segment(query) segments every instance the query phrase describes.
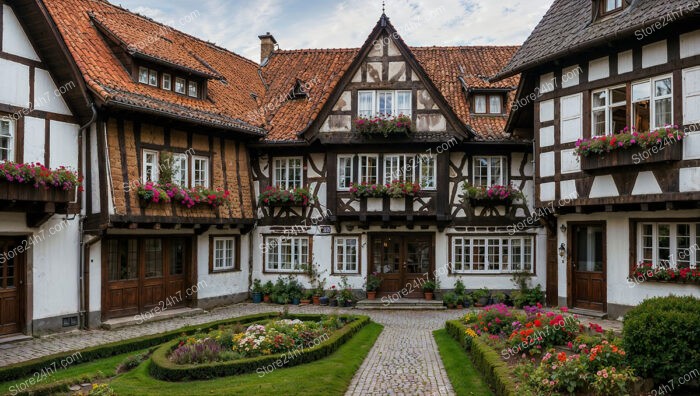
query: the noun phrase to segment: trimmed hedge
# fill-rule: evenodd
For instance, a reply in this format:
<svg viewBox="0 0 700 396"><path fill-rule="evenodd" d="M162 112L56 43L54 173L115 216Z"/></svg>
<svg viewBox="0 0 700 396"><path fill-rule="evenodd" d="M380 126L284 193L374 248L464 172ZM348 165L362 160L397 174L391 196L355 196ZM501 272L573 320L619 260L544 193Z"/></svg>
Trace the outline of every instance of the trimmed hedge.
<svg viewBox="0 0 700 396"><path fill-rule="evenodd" d="M463 323L457 320L446 321L446 329L449 335L460 343L465 350L469 353L476 369L483 375L484 379L494 391L497 396L517 396L516 387L511 377L510 367L504 362L499 354L487 344L479 338L472 338L465 335L466 327Z"/></svg>
<svg viewBox="0 0 700 396"><path fill-rule="evenodd" d="M173 341L166 344L157 349L151 357L148 368L150 375L157 379L168 381L199 380L215 378L255 372L268 366L282 366L279 362L286 353L265 356L261 356L227 362L217 362L195 365L179 365L172 362L167 358L170 352L178 345L179 341ZM351 338L361 329L371 321L368 316L340 315L345 318L354 318L356 319L330 335L328 340L312 347L304 349L292 359L284 361L284 368L315 361L330 355ZM288 317L303 320L320 320L323 315L288 315Z"/></svg>
<svg viewBox="0 0 700 396"><path fill-rule="evenodd" d="M246 323L268 319L279 316L281 313L274 312L244 316L232 319L227 319L195 326L190 326L168 332L131 339L85 349L60 353L27 361L16 365L0 368L0 382L4 382L29 377L45 368L52 366L61 367L61 360L80 352L81 358L70 366L72 367L99 359L145 349L165 343L183 334L192 334L217 328L222 325L227 325L239 323Z"/></svg>
<svg viewBox="0 0 700 396"><path fill-rule="evenodd" d="M669 296L647 299L627 313L624 318L623 335L623 345L630 363L636 373L644 378L651 378L658 384L665 383L672 379L694 371L700 366L700 322L700 299L689 296L682 297L676 296Z"/></svg>

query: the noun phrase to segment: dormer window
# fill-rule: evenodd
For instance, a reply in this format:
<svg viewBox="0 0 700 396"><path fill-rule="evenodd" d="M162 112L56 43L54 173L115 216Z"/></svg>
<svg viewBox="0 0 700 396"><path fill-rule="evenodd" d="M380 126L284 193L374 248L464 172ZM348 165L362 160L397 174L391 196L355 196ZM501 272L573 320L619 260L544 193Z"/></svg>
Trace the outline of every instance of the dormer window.
<svg viewBox="0 0 700 396"><path fill-rule="evenodd" d="M621 0L604 0L604 14L606 14L614 12L621 9L623 5L623 1Z"/></svg>
<svg viewBox="0 0 700 396"><path fill-rule="evenodd" d="M198 96L198 86L197 82L193 81L189 81L188 88L188 96L197 98Z"/></svg>
<svg viewBox="0 0 700 396"><path fill-rule="evenodd" d="M162 88L165 90L171 90L172 88L171 83L172 85L171 75L166 73L164 73L162 77Z"/></svg>
<svg viewBox="0 0 700 396"><path fill-rule="evenodd" d="M478 114L494 114L498 115L503 114L503 95L499 94L476 94L473 98L473 113Z"/></svg>
<svg viewBox="0 0 700 396"><path fill-rule="evenodd" d="M183 78L179 78L179 77L175 79L175 92L181 94L186 94L186 80Z"/></svg>

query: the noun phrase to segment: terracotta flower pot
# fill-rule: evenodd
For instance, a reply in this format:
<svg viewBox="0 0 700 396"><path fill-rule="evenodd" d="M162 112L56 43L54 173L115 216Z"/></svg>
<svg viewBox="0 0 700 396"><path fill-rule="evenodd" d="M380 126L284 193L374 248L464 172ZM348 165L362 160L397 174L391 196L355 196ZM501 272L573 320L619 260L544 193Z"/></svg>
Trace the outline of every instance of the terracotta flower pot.
<svg viewBox="0 0 700 396"><path fill-rule="evenodd" d="M263 297L263 300L265 303L269 303L270 301L270 295L265 294Z"/></svg>
<svg viewBox="0 0 700 396"><path fill-rule="evenodd" d="M377 292L375 291L368 291L367 294L367 299L370 300L376 300L376 296Z"/></svg>
<svg viewBox="0 0 700 396"><path fill-rule="evenodd" d="M425 300L429 301L433 300L433 292L424 292L424 296Z"/></svg>
<svg viewBox="0 0 700 396"><path fill-rule="evenodd" d="M309 305L311 302L311 300L303 299L301 301L301 305Z"/></svg>
<svg viewBox="0 0 700 396"><path fill-rule="evenodd" d="M320 305L320 296L313 296L313 305Z"/></svg>

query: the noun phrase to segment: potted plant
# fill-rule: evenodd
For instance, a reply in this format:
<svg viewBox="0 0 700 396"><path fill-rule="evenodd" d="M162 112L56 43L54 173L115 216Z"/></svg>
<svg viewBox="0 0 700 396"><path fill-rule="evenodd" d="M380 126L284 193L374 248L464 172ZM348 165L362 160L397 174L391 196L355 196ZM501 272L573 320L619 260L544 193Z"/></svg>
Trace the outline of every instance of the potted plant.
<svg viewBox="0 0 700 396"><path fill-rule="evenodd" d="M335 285L332 285L330 290L328 291L327 296L329 299L329 305L332 307L338 306L338 300L337 302L338 293L337 289Z"/></svg>
<svg viewBox="0 0 700 396"><path fill-rule="evenodd" d="M330 300L327 296L323 295L322 295L319 297L319 301L320 305L325 306L329 305L329 300Z"/></svg>
<svg viewBox="0 0 700 396"><path fill-rule="evenodd" d="M453 292L446 292L448 293L444 293L443 297L442 297L444 305L451 309L454 308L457 301L457 295Z"/></svg>
<svg viewBox="0 0 700 396"><path fill-rule="evenodd" d="M307 305L311 304L312 299L313 295L313 291L312 291L309 290L304 292L302 298L300 302L301 305Z"/></svg>
<svg viewBox="0 0 700 396"><path fill-rule="evenodd" d="M271 300L271 294L273 293L274 289L274 285L271 281L267 281L263 287L263 301L268 304Z"/></svg>
<svg viewBox="0 0 700 396"><path fill-rule="evenodd" d="M434 300L433 299L434 292L436 288L436 284L433 280L428 280L423 284L422 289L424 293L424 298L428 301Z"/></svg>
<svg viewBox="0 0 700 396"><path fill-rule="evenodd" d="M263 298L263 288L261 280L257 279L253 280L253 285L251 290L253 303L261 303Z"/></svg>
<svg viewBox="0 0 700 396"><path fill-rule="evenodd" d="M369 300L375 300L377 292L383 279L379 277L377 272L372 272L374 273L369 274L366 284L367 298Z"/></svg>
<svg viewBox="0 0 700 396"><path fill-rule="evenodd" d="M497 293L493 293L491 297L491 303L494 304L503 303L506 301L506 297L505 293L501 292L495 292Z"/></svg>
<svg viewBox="0 0 700 396"><path fill-rule="evenodd" d="M486 287L479 289L475 290L470 294L472 294L472 298L475 303L475 306L480 307L481 307L485 306L488 302L489 297L490 293L488 289Z"/></svg>
<svg viewBox="0 0 700 396"><path fill-rule="evenodd" d="M344 307L352 307L354 303L354 296L351 289L348 287L349 288L344 288L340 293Z"/></svg>
<svg viewBox="0 0 700 396"><path fill-rule="evenodd" d="M323 292L323 290L319 290L318 288L314 290L312 300L313 298L313 305L320 305L320 299Z"/></svg>

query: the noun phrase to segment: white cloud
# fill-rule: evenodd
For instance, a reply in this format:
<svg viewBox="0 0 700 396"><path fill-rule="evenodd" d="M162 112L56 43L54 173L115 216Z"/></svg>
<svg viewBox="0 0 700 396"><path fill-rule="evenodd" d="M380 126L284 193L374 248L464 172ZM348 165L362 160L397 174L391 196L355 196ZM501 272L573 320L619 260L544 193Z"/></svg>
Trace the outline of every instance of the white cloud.
<svg viewBox="0 0 700 396"><path fill-rule="evenodd" d="M257 36L269 31L275 36L282 49L357 47L362 45L381 15L380 3L376 0L343 0L339 1L303 0L269 0L247 1L202 0L196 1L174 0L143 5L143 0L121 0L123 6L165 23L173 24L179 29L203 39L214 42L255 61L259 61L259 44ZM507 3L490 0L409 0L400 2L388 2L387 14L407 44L414 46L489 45L521 44L539 21L551 4L553 0L537 1L513 0ZM180 27L177 21L195 11L200 15Z"/></svg>

